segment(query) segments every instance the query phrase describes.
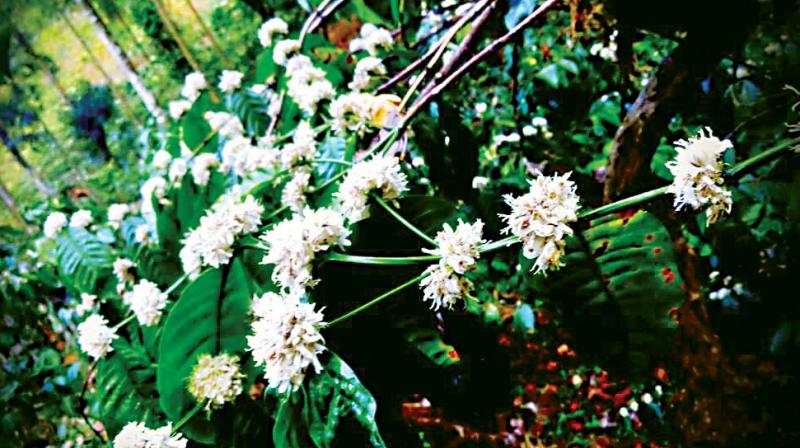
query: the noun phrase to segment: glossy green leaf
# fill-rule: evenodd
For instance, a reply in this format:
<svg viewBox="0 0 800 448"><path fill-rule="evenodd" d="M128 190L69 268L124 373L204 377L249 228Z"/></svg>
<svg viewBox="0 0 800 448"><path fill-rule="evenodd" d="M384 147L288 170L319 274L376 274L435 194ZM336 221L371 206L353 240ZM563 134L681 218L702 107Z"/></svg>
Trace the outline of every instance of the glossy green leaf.
<svg viewBox="0 0 800 448"><path fill-rule="evenodd" d="M81 292L94 292L99 281L110 274L115 255L112 248L85 229L76 227L69 227L57 237L56 255L58 262L59 274L65 282Z"/></svg>

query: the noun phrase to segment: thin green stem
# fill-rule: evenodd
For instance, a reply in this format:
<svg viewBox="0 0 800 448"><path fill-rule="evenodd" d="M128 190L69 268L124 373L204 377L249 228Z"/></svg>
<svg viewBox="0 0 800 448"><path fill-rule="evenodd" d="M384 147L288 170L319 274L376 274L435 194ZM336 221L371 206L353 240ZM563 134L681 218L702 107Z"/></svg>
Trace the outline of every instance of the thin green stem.
<svg viewBox="0 0 800 448"><path fill-rule="evenodd" d="M393 207L388 204L379 196L375 194L371 194L370 196L395 219L409 230L426 242L436 247L437 245L435 241L399 214Z"/></svg>
<svg viewBox="0 0 800 448"><path fill-rule="evenodd" d="M123 321L120 322L111 329L116 332L119 329L125 325L130 322L135 318L135 314L130 314L130 315L126 317Z"/></svg>
<svg viewBox="0 0 800 448"><path fill-rule="evenodd" d="M793 149L795 146L800 145L800 137L796 137L791 139L786 139L782 141L775 146L745 160L737 164L727 172L727 176L734 179L739 177L749 171L767 162L784 151Z"/></svg>
<svg viewBox="0 0 800 448"><path fill-rule="evenodd" d="M381 148L385 146L388 147L397 139L400 130L402 126L394 129L389 133L385 137L369 150L365 157L367 157L376 152ZM314 189L314 192L322 191L339 180L347 174L347 171L343 171L338 173L322 184Z"/></svg>
<svg viewBox="0 0 800 448"><path fill-rule="evenodd" d="M385 257L365 256L345 254L333 252L328 255L328 260L337 262L367 265L385 265L390 266L423 264L437 261L441 257L434 255L406 256L402 257Z"/></svg>
<svg viewBox="0 0 800 448"><path fill-rule="evenodd" d="M421 280L427 276L428 272L423 272L422 274L418 275L404 283L386 292L364 304L338 317L327 323L326 327L330 327L334 325L350 318L366 310L397 293L410 286L418 284Z"/></svg>
<svg viewBox="0 0 800 448"><path fill-rule="evenodd" d="M205 407L205 399L204 401L197 403L195 407L179 420L172 429L171 435L173 436L177 434L180 429L192 418L201 410Z"/></svg>
<svg viewBox="0 0 800 448"><path fill-rule="evenodd" d="M614 202L600 207L579 213L579 219L588 219L597 217L611 213L652 200L667 193L668 186L661 187L651 190L623 199Z"/></svg>
<svg viewBox="0 0 800 448"><path fill-rule="evenodd" d="M284 205L273 211L264 221L268 221L278 216L290 208L288 207L290 206Z"/></svg>
<svg viewBox="0 0 800 448"><path fill-rule="evenodd" d="M165 290L165 294L169 295L170 294L176 289L188 278L188 274L184 274Z"/></svg>
<svg viewBox="0 0 800 448"><path fill-rule="evenodd" d="M347 166L351 166L352 164L353 163L343 160L334 159L328 158L317 158L310 161L308 162L312 164L331 163L338 164Z"/></svg>

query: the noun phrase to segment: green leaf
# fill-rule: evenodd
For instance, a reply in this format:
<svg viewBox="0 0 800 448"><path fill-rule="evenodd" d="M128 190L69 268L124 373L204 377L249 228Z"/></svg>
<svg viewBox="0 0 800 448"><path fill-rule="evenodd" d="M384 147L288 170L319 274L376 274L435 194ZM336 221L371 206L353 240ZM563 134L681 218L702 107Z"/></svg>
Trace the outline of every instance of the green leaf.
<svg viewBox="0 0 800 448"><path fill-rule="evenodd" d="M314 442L311 439L309 434L308 399L304 388L300 388L286 399L280 403L273 428L273 442L276 448L305 448L313 446Z"/></svg>
<svg viewBox="0 0 800 448"><path fill-rule="evenodd" d="M541 80L548 84L551 88L556 89L560 86L560 76L557 64L549 64L534 75L536 78Z"/></svg>
<svg viewBox="0 0 800 448"><path fill-rule="evenodd" d="M183 115L180 121L184 142L190 150L194 151L206 138L211 133L212 129L204 117L205 112L214 109L208 92L204 92L193 104L191 108ZM205 144L200 152L214 152L217 147L219 138L216 134ZM179 152L173 156L180 155Z"/></svg>
<svg viewBox="0 0 800 448"><path fill-rule="evenodd" d="M533 278L535 287L564 308L566 325L573 330L587 354L609 356L620 363L634 368L635 373L643 373L669 352L671 336L676 325L669 312L686 298L677 265L670 235L658 219L645 211L630 211L607 216L591 221L588 228L568 240L567 253L563 259L565 266L561 270ZM531 261L521 257L522 269L530 269Z"/></svg>
<svg viewBox="0 0 800 448"><path fill-rule="evenodd" d="M155 367L142 346L132 345L122 338L117 338L113 344L114 350L108 358L100 360L98 364L95 387L96 391L93 398L97 411L107 430L112 437L121 430L124 425L132 421L142 422L151 427L160 422L155 387Z"/></svg>
<svg viewBox="0 0 800 448"><path fill-rule="evenodd" d="M375 399L357 377L352 369L338 356L332 353L321 374L313 375L308 382L308 413L310 420L309 434L318 448L329 448L336 439L337 446L363 446L384 447L385 445L375 421L375 416L377 405ZM346 419L353 419L358 426L347 431L337 431ZM364 431L358 435L357 430ZM344 443L340 439L347 439Z"/></svg>
<svg viewBox="0 0 800 448"><path fill-rule="evenodd" d="M115 256L113 249L84 228L70 227L57 238L56 254L58 262L59 274L64 281L79 291L91 293L95 291L99 280L109 275Z"/></svg>
<svg viewBox="0 0 800 448"><path fill-rule="evenodd" d="M509 9L504 18L504 23L509 30L515 27L521 20L532 12L536 8L537 0L511 0L509 3Z"/></svg>
<svg viewBox="0 0 800 448"><path fill-rule="evenodd" d="M243 124L248 135L259 136L264 134L269 124L268 112L269 106L268 99L253 92L248 89L244 89L240 91L232 94L226 100L228 109L237 115Z"/></svg>
<svg viewBox="0 0 800 448"><path fill-rule="evenodd" d="M454 346L445 343L440 332L436 330L430 320L430 316L426 314L416 314L407 319L396 319L397 324L396 327L400 328L407 342L424 356L438 366L443 367L449 367L460 363L461 359Z"/></svg>
<svg viewBox="0 0 800 448"><path fill-rule="evenodd" d="M246 336L249 331L249 309L253 292L251 277L240 260L235 257L230 264L218 269L209 269L186 287L166 319L160 343L157 377L157 385L160 396L161 407L171 421L176 421L195 406L195 400L187 391L188 380L198 357L206 353L214 355L224 352L234 354L243 352L246 347ZM187 423L183 431L189 438L204 443L214 442L214 424L199 413Z"/></svg>

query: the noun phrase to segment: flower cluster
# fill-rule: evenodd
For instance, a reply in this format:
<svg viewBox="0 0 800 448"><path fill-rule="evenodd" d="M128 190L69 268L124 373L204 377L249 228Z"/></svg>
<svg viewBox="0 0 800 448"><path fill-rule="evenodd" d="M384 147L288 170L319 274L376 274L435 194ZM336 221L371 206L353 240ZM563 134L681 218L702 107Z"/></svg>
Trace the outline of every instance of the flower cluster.
<svg viewBox="0 0 800 448"><path fill-rule="evenodd" d="M282 66L286 66L291 54L299 52L301 48L301 45L299 41L294 39L285 39L287 40L282 40L276 43L273 49L273 59L275 63Z"/></svg>
<svg viewBox="0 0 800 448"><path fill-rule="evenodd" d="M124 283L133 281L134 279L131 269L135 267L134 261L126 258L119 258L114 261L112 267L115 275L120 283Z"/></svg>
<svg viewBox="0 0 800 448"><path fill-rule="evenodd" d="M319 330L325 326L322 313L316 310L313 304L303 303L298 295L281 295L273 293L267 293L260 297L254 298L253 310L255 319L252 325L253 334L247 337L248 346L257 365L265 367L265 377L268 383L268 387L282 393L297 389L303 382L307 368L312 365L317 373L323 369L318 357L325 349L324 340Z"/></svg>
<svg viewBox="0 0 800 448"><path fill-rule="evenodd" d="M714 136L710 128L706 128L705 133L702 129L697 136L689 139L675 142L677 154L675 159L665 164L674 177L673 183L668 187L668 191L675 196L674 205L677 211L687 205L695 209L707 206L706 215L708 224L714 223L722 215L730 212L732 205L731 193L723 187L722 163L720 157L725 150L732 147L732 143L728 140L721 140Z"/></svg>
<svg viewBox="0 0 800 448"><path fill-rule="evenodd" d="M150 214L154 213L153 204L153 196L157 199L159 203L164 203L165 201L164 195L166 194L167 186L167 182L162 176L154 176L145 181L140 188L140 192L142 199L141 213L146 214Z"/></svg>
<svg viewBox="0 0 800 448"><path fill-rule="evenodd" d="M54 238L63 228L67 226L68 221L67 217L64 213L58 212L51 212L47 217L43 225L43 233L46 238Z"/></svg>
<svg viewBox="0 0 800 448"><path fill-rule="evenodd" d="M236 115L225 112L218 112L208 111L204 113L204 117L214 132L215 130L221 137L230 138L242 135L244 132L244 128L242 122Z"/></svg>
<svg viewBox="0 0 800 448"><path fill-rule="evenodd" d="M370 56L359 60L355 68L352 81L348 85L348 87L353 90L364 90L370 87L373 75L386 75L387 71L380 58Z"/></svg>
<svg viewBox="0 0 800 448"><path fill-rule="evenodd" d="M90 316L78 326L78 342L81 349L87 354L95 359L100 359L113 350L112 343L118 336L113 328L108 327L108 321L101 315L95 314Z"/></svg>
<svg viewBox="0 0 800 448"><path fill-rule="evenodd" d="M281 159L281 166L285 169L290 169L295 167L299 162L312 160L316 154L316 149L315 132L311 126L307 121L301 121L297 126L294 131L291 142L283 146L280 151Z"/></svg>
<svg viewBox="0 0 800 448"><path fill-rule="evenodd" d="M221 152L222 162L219 168L220 172L232 171L236 175L242 177L261 168L267 168L275 165L275 156L274 152L262 149L252 144L250 138L242 135L239 135L227 140L224 145Z"/></svg>
<svg viewBox="0 0 800 448"><path fill-rule="evenodd" d="M107 214L108 222L111 227L116 229L119 228L126 214L130 213L131 209L128 204L111 204L107 210Z"/></svg>
<svg viewBox="0 0 800 448"><path fill-rule="evenodd" d="M208 400L206 409L213 409L218 408L228 402L232 401L243 391L242 382L244 375L239 371L239 357L223 353L216 356L206 354L200 355L190 377L188 389L191 395L195 397L198 403Z"/></svg>
<svg viewBox="0 0 800 448"><path fill-rule="evenodd" d="M383 199L392 200L399 198L407 189L407 178L401 171L398 158L390 156L376 156L368 160L360 162L351 167L335 195L339 202L340 209L351 223L364 219L368 216L368 194L374 190L379 190Z"/></svg>
<svg viewBox="0 0 800 448"><path fill-rule="evenodd" d="M330 99L335 93L333 86L326 78L325 71L319 68L314 66L310 58L304 55L295 55L286 64L286 72L288 77L287 86L287 93L304 112L309 115L313 115L319 102L326 99Z"/></svg>
<svg viewBox="0 0 800 448"><path fill-rule="evenodd" d="M223 70L220 76L218 86L221 91L227 93L231 93L240 88L244 74L238 71L232 70Z"/></svg>
<svg viewBox="0 0 800 448"><path fill-rule="evenodd" d="M574 234L568 224L577 220L577 213L579 200L574 182L569 179L571 171L563 175L545 176L541 174L533 180L529 180L530 188L529 192L519 197L505 195L505 201L512 209L510 214L500 216L508 223L503 233L511 233L521 239L523 247L523 254L526 258L535 260L533 270L541 273L549 269L556 269L561 266L560 258L563 254L565 245L564 236Z"/></svg>
<svg viewBox="0 0 800 448"><path fill-rule="evenodd" d="M160 290L156 284L143 278L140 282L133 286L132 291L125 293L122 300L129 305L136 316L140 324L144 326L150 326L158 323L165 307L168 295Z"/></svg>
<svg viewBox="0 0 800 448"><path fill-rule="evenodd" d="M280 286L296 294L300 294L316 283L312 276L312 263L317 252L328 250L333 245L349 245L348 237L351 232L344 226L344 218L338 212L325 208L314 210L306 208L289 219L278 223L261 238L270 246L262 260L263 264L275 264L271 278Z"/></svg>
<svg viewBox="0 0 800 448"><path fill-rule="evenodd" d="M144 423L134 422L129 422L117 435L113 441L113 448L185 448L187 445L187 441L180 432L173 435L172 425L170 424L157 429L150 429L146 427Z"/></svg>
<svg viewBox="0 0 800 448"><path fill-rule="evenodd" d="M329 107L329 113L332 118L331 126L334 131L340 134L344 134L348 131L354 132L360 135L364 135L371 125L375 124L379 117L391 103L387 102L383 96L375 96L371 94L354 91L339 96L332 101Z"/></svg>
<svg viewBox="0 0 800 448"><path fill-rule="evenodd" d="M359 36L350 41L349 50L354 53L361 50L367 51L370 55L374 56L377 54L378 48L391 49L393 42L392 34L387 30L369 23L366 23L361 27Z"/></svg>
<svg viewBox="0 0 800 448"><path fill-rule="evenodd" d="M211 174L211 168L220 165L216 155L212 153L201 153L193 158L191 164L191 173L194 183L199 186L204 186L208 184Z"/></svg>
<svg viewBox="0 0 800 448"><path fill-rule="evenodd" d="M93 218L91 212L87 210L79 210L71 215L69 222L69 227L78 228L85 228L93 222Z"/></svg>
<svg viewBox="0 0 800 448"><path fill-rule="evenodd" d="M423 289L424 300L432 300L431 308L437 310L443 306L450 309L457 300L467 295L471 289L471 284L467 279L462 277L466 272L474 269L474 265L480 254L479 245L485 242L482 237L484 223L478 219L473 225L459 221L455 230L448 224L444 224L443 230L439 231L435 239L436 249L423 249L424 252L440 257L439 262L426 269L427 276L421 281L420 285Z"/></svg>
<svg viewBox="0 0 800 448"><path fill-rule="evenodd" d="M268 47L272 45L272 40L275 34L288 34L288 24L282 19L277 17L273 17L262 24L257 33L259 41L263 47Z"/></svg>
<svg viewBox="0 0 800 448"><path fill-rule="evenodd" d="M254 232L261 223L261 216L264 210L259 202L249 195L243 200L234 192L222 197L200 220L199 226L188 233L183 241L184 246L181 250L179 255L185 272L192 275L198 274L200 267L205 265L215 267L228 263L233 254L232 245L239 234Z"/></svg>
<svg viewBox="0 0 800 448"><path fill-rule="evenodd" d="M307 167L300 167L295 169L292 177L286 184L283 189L281 197L281 203L289 208L294 212L300 212L305 206L307 201L305 195L309 187L311 179L311 170Z"/></svg>
<svg viewBox="0 0 800 448"><path fill-rule="evenodd" d="M207 83L203 74L199 72L193 72L185 76L184 85L181 91L181 96L188 100L193 102L199 97L201 92L207 87Z"/></svg>

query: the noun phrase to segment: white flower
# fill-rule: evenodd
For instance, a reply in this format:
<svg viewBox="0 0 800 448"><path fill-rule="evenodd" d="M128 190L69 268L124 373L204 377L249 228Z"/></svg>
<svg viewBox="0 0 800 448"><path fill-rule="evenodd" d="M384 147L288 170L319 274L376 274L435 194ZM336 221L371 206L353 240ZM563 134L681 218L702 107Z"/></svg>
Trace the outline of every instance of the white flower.
<svg viewBox="0 0 800 448"><path fill-rule="evenodd" d="M162 177L156 176L150 178L144 182L140 189L140 191L142 198L142 205L141 210L143 214L150 214L154 212L152 201L153 196L161 202L161 200L165 195L167 187L167 181Z"/></svg>
<svg viewBox="0 0 800 448"><path fill-rule="evenodd" d="M189 168L187 159L181 158L175 158L170 165L168 172L169 181L176 185L180 183Z"/></svg>
<svg viewBox="0 0 800 448"><path fill-rule="evenodd" d="M219 165L219 161L217 158L216 154L210 153L202 153L194 157L191 164L191 171L193 180L196 185L203 186L207 185L211 175L210 170L213 167Z"/></svg>
<svg viewBox="0 0 800 448"><path fill-rule="evenodd" d="M729 140L721 140L713 136L711 129L706 127L706 134L701 130L697 136L689 139L675 142L677 154L675 159L665 164L674 177L673 183L668 187L668 192L675 195L674 204L676 211L687 205L695 209L707 206L706 215L708 224L712 224L722 215L730 212L732 205L731 193L723 187L724 182L720 157L725 150L734 147Z"/></svg>
<svg viewBox="0 0 800 448"><path fill-rule="evenodd" d="M288 34L288 24L282 19L277 17L273 17L262 24L258 31L258 39L263 47L268 47L272 45L272 39L276 33L283 34Z"/></svg>
<svg viewBox="0 0 800 448"><path fill-rule="evenodd" d="M188 390L196 399L198 403L208 400L206 409L213 409L218 408L226 403L234 400L242 391L242 380L245 376L239 371L239 357L223 353L216 356L205 354L199 356L191 375Z"/></svg>
<svg viewBox="0 0 800 448"><path fill-rule="evenodd" d="M60 212L53 212L48 215L43 225L43 232L46 238L53 238L66 226L68 222L67 218L65 214Z"/></svg>
<svg viewBox="0 0 800 448"><path fill-rule="evenodd" d="M314 286L316 282L311 275L312 265L316 252L328 250L332 245L348 245L350 232L344 225L344 217L336 211L325 208L314 210L306 208L301 212L296 214L290 219L280 222L262 236L269 248L262 260L262 264L275 264L272 275L273 282L296 294L304 292L306 287Z"/></svg>
<svg viewBox="0 0 800 448"><path fill-rule="evenodd" d="M354 132L360 135L364 135L376 111L376 101L374 96L368 93L354 92L349 92L334 99L329 106L329 113L333 119L331 128L340 135L348 131Z"/></svg>
<svg viewBox="0 0 800 448"><path fill-rule="evenodd" d="M167 424L166 426L153 430L146 427L143 423L133 422L126 424L113 440L113 448L185 448L187 444L187 440L179 433L172 435L172 424Z"/></svg>
<svg viewBox="0 0 800 448"><path fill-rule="evenodd" d="M312 160L316 154L316 147L315 134L313 129L307 121L301 121L294 130L293 139L291 143L285 145L281 150L281 164L284 168L288 169L296 166L299 162Z"/></svg>
<svg viewBox="0 0 800 448"><path fill-rule="evenodd" d="M94 221L90 211L86 210L79 210L71 215L69 225L71 227L85 228Z"/></svg>
<svg viewBox="0 0 800 448"><path fill-rule="evenodd" d="M196 274L201 266L205 265L215 267L227 264L233 254L233 243L238 235L256 230L260 224L263 211L263 206L250 195L242 201L237 193L224 195L200 220L199 226L188 233L183 241L184 246L179 254L184 270L187 274Z"/></svg>
<svg viewBox="0 0 800 448"><path fill-rule="evenodd" d="M475 105L475 110L478 115L481 115L487 111L488 107L487 103L481 102L476 104Z"/></svg>
<svg viewBox="0 0 800 448"><path fill-rule="evenodd" d="M483 223L480 219L471 225L460 220L455 230L445 222L442 230L438 232L435 238L436 249L423 249L423 252L439 256L441 264L458 274L463 274L467 271L474 269L473 266L480 255L478 246L486 241L482 239Z"/></svg>
<svg viewBox="0 0 800 448"><path fill-rule="evenodd" d="M276 43L273 50L273 59L276 64L281 65L286 65L288 58L289 54L299 52L301 48L300 41L292 39L286 39L288 40L283 40Z"/></svg>
<svg viewBox="0 0 800 448"><path fill-rule="evenodd" d="M355 67L353 79L348 85L349 88L355 90L362 90L367 89L370 85L372 80L372 76L377 75L386 75L387 71L381 59L369 56L360 60Z"/></svg>
<svg viewBox="0 0 800 448"><path fill-rule="evenodd" d="M200 95L201 91L207 87L207 83L203 74L199 72L194 72L189 74L185 78L184 85L181 91L181 95L189 101L195 101Z"/></svg>
<svg viewBox="0 0 800 448"><path fill-rule="evenodd" d="M137 226L134 233L134 238L136 242L148 245L152 242L150 229L148 224L142 224Z"/></svg>
<svg viewBox="0 0 800 448"><path fill-rule="evenodd" d="M192 102L184 99L179 99L181 100L170 101L168 106L169 108L169 113L172 119L177 120L188 110L192 107Z"/></svg>
<svg viewBox="0 0 800 448"><path fill-rule="evenodd" d="M617 46L616 42L612 41L605 45L601 42L596 42L591 46L589 51L591 55L598 56L605 60L610 61L617 61L617 56L616 54L617 50Z"/></svg>
<svg viewBox="0 0 800 448"><path fill-rule="evenodd" d="M136 266L133 261L129 259L125 258L117 258L113 263L113 271L119 282L127 282L134 280L133 274L129 271Z"/></svg>
<svg viewBox="0 0 800 448"><path fill-rule="evenodd" d="M274 153L261 149L254 145L249 137L242 136L238 136L226 141L221 152L222 160L219 169L220 172L224 172L231 171L238 176L243 177L261 168L267 168L274 165Z"/></svg>
<svg viewBox="0 0 800 448"><path fill-rule="evenodd" d="M518 197L506 194L505 201L512 209L509 215L499 215L508 223L502 233L511 233L521 239L523 247L523 254L526 258L535 260L533 271L542 272L548 269L557 269L561 264L560 259L563 254L565 243L563 239L565 235L572 235L573 231L568 224L576 221L579 200L574 182L568 179L572 172L560 176L556 175L550 177L541 175L530 181L530 192Z"/></svg>
<svg viewBox="0 0 800 448"><path fill-rule="evenodd" d="M218 112L208 111L204 113L204 118L209 124L213 131L217 131L220 136L227 138L239 136L244 133L244 128L239 118L235 115L225 112Z"/></svg>
<svg viewBox="0 0 800 448"><path fill-rule="evenodd" d="M335 92L331 83L327 80L325 71L314 66L310 59L304 55L297 55L290 58L286 64L286 73L288 77L287 86L287 93L301 109L308 115L313 115L319 102L323 100L332 98ZM270 109L273 108L271 103Z"/></svg>
<svg viewBox="0 0 800 448"><path fill-rule="evenodd" d="M221 91L227 93L231 93L240 88L241 84L244 74L238 71L232 70L223 70L220 76L218 86Z"/></svg>
<svg viewBox="0 0 800 448"><path fill-rule="evenodd" d="M441 307L445 307L449 309L460 299L468 295L472 289L472 285L470 281L464 277L459 276L447 267L439 263L427 267L425 273L428 275L421 280L420 286L423 290L423 301L431 300L431 309L437 310Z"/></svg>
<svg viewBox="0 0 800 448"><path fill-rule="evenodd" d="M119 228L126 214L130 213L130 206L127 204L118 203L116 204L111 204L107 210L108 224L113 228Z"/></svg>
<svg viewBox="0 0 800 448"><path fill-rule="evenodd" d="M297 295L280 295L268 293L260 298L256 297L254 308L256 319L252 325L253 334L247 337L248 345L256 365L265 367L265 377L268 383L268 387L282 393L295 390L303 383L306 370L311 365L318 374L323 369L318 356L325 351L324 340L319 330L325 325L321 311L315 310L313 304L301 302Z"/></svg>
<svg viewBox="0 0 800 448"><path fill-rule="evenodd" d="M140 324L144 326L150 326L158 323L165 307L168 295L160 290L156 284L145 279L143 279L133 287L132 291L125 294L124 301L130 304L132 310L135 314Z"/></svg>
<svg viewBox="0 0 800 448"><path fill-rule="evenodd" d="M94 308L96 304L97 296L92 294L86 293L80 293L81 302L75 309L76 313L80 316L84 315L86 312L90 311Z"/></svg>
<svg viewBox="0 0 800 448"><path fill-rule="evenodd" d="M354 164L349 170L335 195L339 202L340 209L351 223L366 218L368 214L367 201L369 193L374 190L379 190L383 199L392 200L399 198L407 189L407 179L400 169L399 161L396 157L388 156L375 156L369 160Z"/></svg>
<svg viewBox="0 0 800 448"><path fill-rule="evenodd" d="M485 189L488 185L490 180L486 177L480 176L475 176L472 180L472 188L474 189L481 190Z"/></svg>
<svg viewBox="0 0 800 448"><path fill-rule="evenodd" d="M78 325L78 341L79 345L84 352L95 359L101 358L113 350L112 341L118 337L113 329L107 326L108 322L103 316L97 314L92 314L85 321Z"/></svg>
<svg viewBox="0 0 800 448"><path fill-rule="evenodd" d="M163 170L167 168L172 159L171 155L168 151L161 149L156 152L153 157L151 163L154 168L159 170Z"/></svg>
<svg viewBox="0 0 800 448"><path fill-rule="evenodd" d="M310 184L311 176L311 170L306 167L300 167L294 171L292 178L286 184L283 189L281 197L281 204L288 206L293 212L299 212L306 204L306 199L305 195Z"/></svg>
<svg viewBox="0 0 800 448"><path fill-rule="evenodd" d="M378 48L390 49L393 44L393 39L391 33L387 30L369 23L365 23L361 28L359 37L352 39L349 46L349 50L354 53L360 50L366 50L370 55L374 56L377 52Z"/></svg>

